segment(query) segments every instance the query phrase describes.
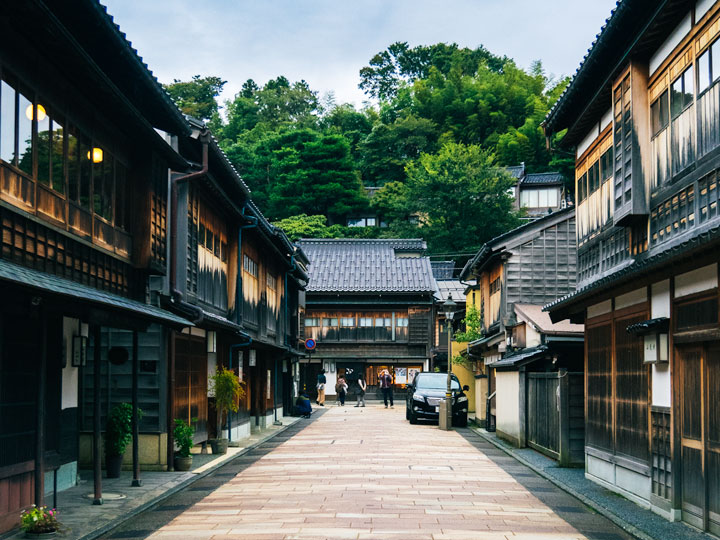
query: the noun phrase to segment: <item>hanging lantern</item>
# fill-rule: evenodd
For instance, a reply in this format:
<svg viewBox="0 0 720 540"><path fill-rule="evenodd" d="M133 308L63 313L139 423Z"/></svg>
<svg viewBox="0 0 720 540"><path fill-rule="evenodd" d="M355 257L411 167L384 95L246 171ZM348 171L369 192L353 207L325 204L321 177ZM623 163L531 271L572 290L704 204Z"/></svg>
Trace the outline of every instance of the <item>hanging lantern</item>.
<svg viewBox="0 0 720 540"><path fill-rule="evenodd" d="M101 163L103 160L103 150L97 147L93 147L87 154L87 159L92 161L94 163Z"/></svg>
<svg viewBox="0 0 720 540"><path fill-rule="evenodd" d="M40 123L47 117L46 109L40 104L36 104L37 112L37 118ZM33 104L29 104L25 111L25 114L28 119L32 121L34 118L34 113Z"/></svg>

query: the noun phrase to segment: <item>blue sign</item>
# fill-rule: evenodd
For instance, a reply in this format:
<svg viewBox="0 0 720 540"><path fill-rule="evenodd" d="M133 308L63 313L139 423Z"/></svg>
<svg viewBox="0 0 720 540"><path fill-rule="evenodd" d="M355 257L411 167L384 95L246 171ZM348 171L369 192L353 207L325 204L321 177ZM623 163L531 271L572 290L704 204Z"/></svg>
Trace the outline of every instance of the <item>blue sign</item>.
<svg viewBox="0 0 720 540"><path fill-rule="evenodd" d="M310 338L305 341L305 345L306 349L311 350L315 349L316 345L316 341L314 339Z"/></svg>

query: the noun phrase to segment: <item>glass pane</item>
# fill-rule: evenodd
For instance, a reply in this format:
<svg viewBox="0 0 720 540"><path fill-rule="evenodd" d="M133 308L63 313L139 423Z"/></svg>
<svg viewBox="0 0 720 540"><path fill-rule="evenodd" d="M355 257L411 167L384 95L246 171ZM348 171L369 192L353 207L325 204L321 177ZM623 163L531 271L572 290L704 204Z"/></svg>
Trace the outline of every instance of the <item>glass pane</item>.
<svg viewBox="0 0 720 540"><path fill-rule="evenodd" d="M538 190L538 202L537 207L547 207L548 205L548 195L547 195L549 190L545 189L541 189L543 190Z"/></svg>
<svg viewBox="0 0 720 540"><path fill-rule="evenodd" d="M127 230L129 225L127 205L126 188L126 168L120 164L116 160L115 175L115 224L120 227Z"/></svg>
<svg viewBox="0 0 720 540"><path fill-rule="evenodd" d="M32 174L33 165L32 152L32 120L34 113L32 103L20 92L19 97L18 132L18 167L28 174Z"/></svg>
<svg viewBox="0 0 720 540"><path fill-rule="evenodd" d="M692 65L683 73L684 88L683 109L693 103L694 96L694 68Z"/></svg>
<svg viewBox="0 0 720 540"><path fill-rule="evenodd" d="M64 157L64 130L62 125L53 119L52 130L52 188L59 193L65 193Z"/></svg>
<svg viewBox="0 0 720 540"><path fill-rule="evenodd" d="M720 40L716 40L710 47L711 57L711 79L713 82L720 77Z"/></svg>
<svg viewBox="0 0 720 540"><path fill-rule="evenodd" d="M702 92L709 87L711 79L710 66L710 50L708 49L699 57L697 62L698 68L698 93Z"/></svg>
<svg viewBox="0 0 720 540"><path fill-rule="evenodd" d="M679 77L671 86L671 113L673 118L679 115L682 110L683 106L682 83L682 77Z"/></svg>
<svg viewBox="0 0 720 540"><path fill-rule="evenodd" d="M79 171L78 160L78 139L72 128L67 132L68 146L68 153L67 157L68 163L68 196L70 200L77 202L79 197L78 180Z"/></svg>
<svg viewBox="0 0 720 540"><path fill-rule="evenodd" d="M83 208L90 209L90 189L92 174L90 148L89 141L82 139L79 145L79 153L78 157L80 164L80 183L80 197L78 202Z"/></svg>
<svg viewBox="0 0 720 540"><path fill-rule="evenodd" d="M0 159L9 163L13 162L15 151L15 104L16 94L14 89L3 80L0 89Z"/></svg>
<svg viewBox="0 0 720 540"><path fill-rule="evenodd" d="M52 138L51 125L51 121L43 105L37 103L36 107L38 136L37 135L38 149L37 153L38 165L37 178L43 185L49 185L50 181L50 161L51 149L50 147Z"/></svg>

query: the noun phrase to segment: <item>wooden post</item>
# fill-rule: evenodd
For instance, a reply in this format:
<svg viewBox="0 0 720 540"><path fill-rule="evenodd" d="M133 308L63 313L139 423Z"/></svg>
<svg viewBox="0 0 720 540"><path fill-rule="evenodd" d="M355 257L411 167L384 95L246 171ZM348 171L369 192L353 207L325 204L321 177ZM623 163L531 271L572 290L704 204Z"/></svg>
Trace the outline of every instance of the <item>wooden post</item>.
<svg viewBox="0 0 720 540"><path fill-rule="evenodd" d="M566 369L560 369L558 374L559 378L558 383L558 400L557 405L558 409L559 439L559 465L562 467L568 467L571 463L570 440L570 411L569 402L570 398L569 383L570 376Z"/></svg>
<svg viewBox="0 0 720 540"><path fill-rule="evenodd" d="M47 321L45 311L41 308L39 309L40 317L40 343L39 374L37 387L36 412L36 439L35 460L34 483L34 498L36 506L44 506L44 482L45 468L44 464L45 442L45 402L47 371Z"/></svg>
<svg viewBox="0 0 720 540"><path fill-rule="evenodd" d="M139 352L138 341L138 332L134 329L132 337L132 355L133 359L132 370L132 437L133 479L131 485L133 487L139 487L143 484L140 479L139 454L139 429L138 406L138 387L139 365L138 350Z"/></svg>
<svg viewBox="0 0 720 540"><path fill-rule="evenodd" d="M168 367L167 424L168 428L167 441L167 471L174 471L174 438L173 434L174 424L174 399L175 377L175 358L176 346L175 348L176 335L175 330L168 331Z"/></svg>
<svg viewBox="0 0 720 540"><path fill-rule="evenodd" d="M101 444L101 397L100 393L101 377L101 327L98 325L93 325L94 356L93 365L93 401L94 405L93 426L93 459L94 481L94 494L93 505L103 505L102 491Z"/></svg>

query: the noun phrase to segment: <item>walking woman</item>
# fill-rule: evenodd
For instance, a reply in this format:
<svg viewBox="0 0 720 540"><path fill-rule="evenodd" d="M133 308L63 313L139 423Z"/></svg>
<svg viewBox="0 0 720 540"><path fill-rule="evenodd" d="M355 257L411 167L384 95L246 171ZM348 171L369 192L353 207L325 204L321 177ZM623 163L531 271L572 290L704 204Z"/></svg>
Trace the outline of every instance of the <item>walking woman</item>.
<svg viewBox="0 0 720 540"><path fill-rule="evenodd" d="M326 381L325 370L321 369L317 377L317 382L316 387L318 396L316 403L321 406L324 406L325 400L325 387Z"/></svg>
<svg viewBox="0 0 720 540"><path fill-rule="evenodd" d="M358 375L357 383L358 387L357 394L357 403L354 407L365 407L365 395L367 386L362 374Z"/></svg>

